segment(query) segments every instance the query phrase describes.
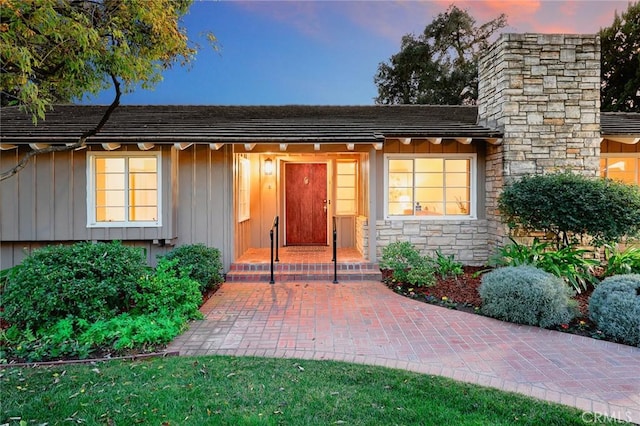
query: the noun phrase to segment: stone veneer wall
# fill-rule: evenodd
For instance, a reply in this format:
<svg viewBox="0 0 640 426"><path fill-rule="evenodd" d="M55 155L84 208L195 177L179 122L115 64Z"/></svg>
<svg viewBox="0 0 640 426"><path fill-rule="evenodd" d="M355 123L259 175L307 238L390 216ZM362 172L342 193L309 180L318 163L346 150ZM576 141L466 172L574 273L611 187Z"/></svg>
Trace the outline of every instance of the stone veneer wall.
<svg viewBox="0 0 640 426"><path fill-rule="evenodd" d="M365 259L368 259L368 250L369 246L368 239L368 218L365 216L357 216L355 221L356 223L356 248Z"/></svg>
<svg viewBox="0 0 640 426"><path fill-rule="evenodd" d="M376 225L377 248L376 255L380 260L383 247L395 241L409 241L424 255L434 254L437 248L442 254L449 255L453 253L455 260L467 265L482 265L486 263L489 255L487 244L488 230L488 220L478 219L476 220L445 221L409 220L377 220Z"/></svg>
<svg viewBox="0 0 640 426"><path fill-rule="evenodd" d="M527 174L538 174L564 170L570 170L590 176L597 176L599 172L600 140L600 42L596 35L581 35L503 34L479 62L479 85L478 116L479 124L499 129L504 133L502 146L490 147L487 154L486 202L489 234L488 243L492 247L504 241L505 231L497 211L497 196L505 183Z"/></svg>

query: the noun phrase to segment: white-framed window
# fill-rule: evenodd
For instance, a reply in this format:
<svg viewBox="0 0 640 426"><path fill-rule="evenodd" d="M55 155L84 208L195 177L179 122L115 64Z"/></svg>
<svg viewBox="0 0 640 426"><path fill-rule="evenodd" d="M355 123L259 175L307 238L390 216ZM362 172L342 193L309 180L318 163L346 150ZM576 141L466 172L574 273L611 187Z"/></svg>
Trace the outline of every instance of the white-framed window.
<svg viewBox="0 0 640 426"><path fill-rule="evenodd" d="M87 185L87 227L161 227L161 151L131 152L97 152L88 152Z"/></svg>
<svg viewBox="0 0 640 426"><path fill-rule="evenodd" d="M640 153L607 153L601 154L600 163L600 174L602 177L606 177L628 183L640 185Z"/></svg>
<svg viewBox="0 0 640 426"><path fill-rule="evenodd" d="M447 219L476 218L476 154L427 154L423 155L407 154L387 154L385 158L385 217L392 218Z"/></svg>
<svg viewBox="0 0 640 426"><path fill-rule="evenodd" d="M355 160L350 160L346 161L336 161L336 187L335 210L335 215L355 215L357 210L357 200L356 196L357 190L357 164Z"/></svg>
<svg viewBox="0 0 640 426"><path fill-rule="evenodd" d="M250 178L251 174L250 165L250 160L244 157L240 157L238 163L238 222L242 222L250 219L250 187L251 183Z"/></svg>

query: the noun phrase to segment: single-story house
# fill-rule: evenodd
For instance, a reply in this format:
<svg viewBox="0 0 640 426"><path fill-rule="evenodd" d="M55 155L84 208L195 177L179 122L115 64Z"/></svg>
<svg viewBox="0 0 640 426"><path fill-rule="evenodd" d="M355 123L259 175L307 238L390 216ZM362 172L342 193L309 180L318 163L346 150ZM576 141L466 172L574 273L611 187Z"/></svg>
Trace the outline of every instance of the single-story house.
<svg viewBox="0 0 640 426"><path fill-rule="evenodd" d="M395 240L408 240L426 252L438 249L466 264L483 264L506 235L497 211L497 196L505 182L526 174L569 169L590 176L602 175L640 183L640 113L600 113L600 43L595 35L503 34L480 61L478 106L119 106L105 127L81 149L35 156L23 171L0 183L0 269L15 265L33 248L52 243L117 240L145 248L150 260L177 245L201 243L221 249L226 267L250 248L269 247L269 233L275 216L280 216L280 245L328 245L335 218L340 246L356 248L368 262L376 262L384 246ZM29 149L76 142L79 133L96 125L106 106L59 105L36 125L15 107L2 108L0 119L0 172L11 168Z"/></svg>

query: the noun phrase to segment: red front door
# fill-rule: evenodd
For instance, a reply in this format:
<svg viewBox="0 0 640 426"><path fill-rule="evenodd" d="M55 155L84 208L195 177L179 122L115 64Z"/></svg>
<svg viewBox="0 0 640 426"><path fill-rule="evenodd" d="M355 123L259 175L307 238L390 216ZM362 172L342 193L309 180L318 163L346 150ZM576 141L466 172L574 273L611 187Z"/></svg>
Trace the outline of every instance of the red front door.
<svg viewBox="0 0 640 426"><path fill-rule="evenodd" d="M285 212L286 245L327 245L327 165L322 163L290 163L285 165Z"/></svg>

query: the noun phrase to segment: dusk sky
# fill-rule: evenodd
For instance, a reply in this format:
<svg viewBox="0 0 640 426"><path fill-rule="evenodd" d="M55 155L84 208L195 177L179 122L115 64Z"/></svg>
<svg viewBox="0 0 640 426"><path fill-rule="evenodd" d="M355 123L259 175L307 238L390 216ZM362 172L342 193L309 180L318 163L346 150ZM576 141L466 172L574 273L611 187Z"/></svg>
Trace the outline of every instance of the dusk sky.
<svg viewBox="0 0 640 426"><path fill-rule="evenodd" d="M373 79L379 63L386 60L400 49L401 36L408 33L418 34L440 13L453 3L466 10L481 24L503 13L507 14L508 26L502 32L581 33L595 33L601 28L611 25L616 10L620 13L627 9L628 1L590 0L558 1L526 0L442 1L195 1L184 21L190 39L202 47L190 68L177 67L164 73L164 80L152 91L140 89L123 97L121 104L190 104L257 105L311 104L326 105L373 105L377 92ZM202 32L211 31L218 38L220 50L216 53L209 47ZM112 101L114 91L108 91L84 103L107 104Z"/></svg>

